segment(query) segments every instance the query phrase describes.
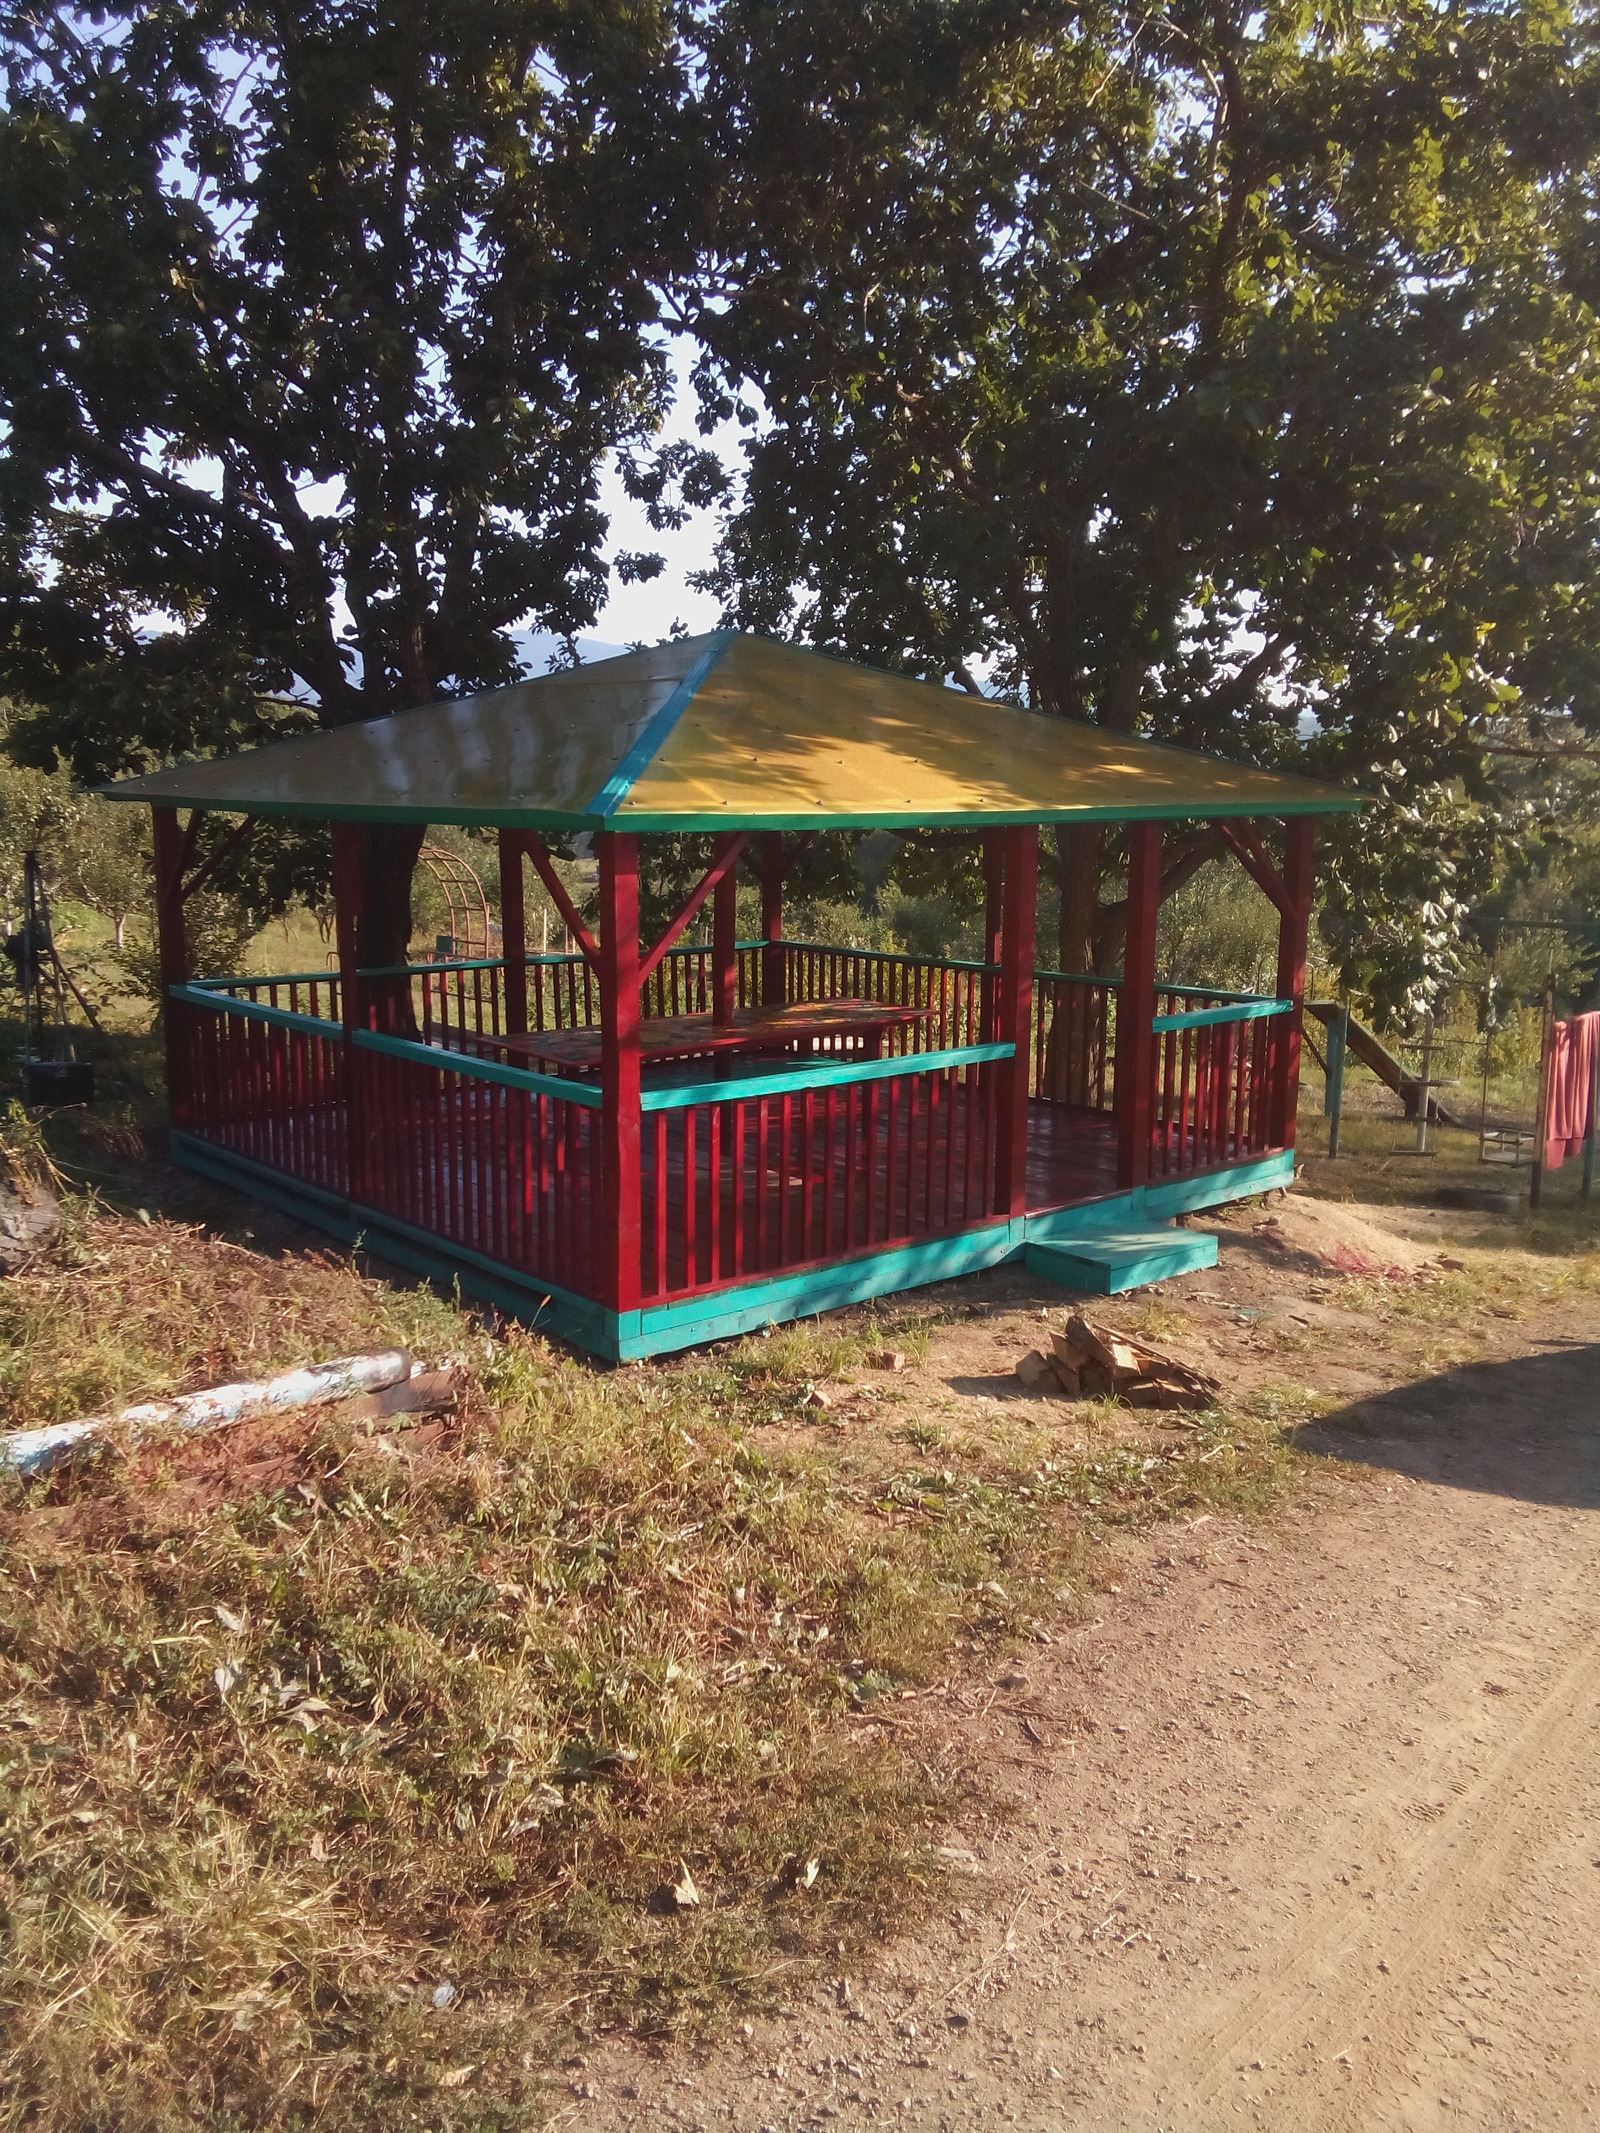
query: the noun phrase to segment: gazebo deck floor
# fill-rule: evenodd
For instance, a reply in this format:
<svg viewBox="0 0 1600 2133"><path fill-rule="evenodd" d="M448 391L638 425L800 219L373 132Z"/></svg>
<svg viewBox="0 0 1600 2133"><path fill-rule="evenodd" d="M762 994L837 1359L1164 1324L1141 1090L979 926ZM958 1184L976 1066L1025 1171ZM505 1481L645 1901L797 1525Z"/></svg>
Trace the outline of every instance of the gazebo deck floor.
<svg viewBox="0 0 1600 2133"><path fill-rule="evenodd" d="M1114 1194L1117 1189L1116 1128L1113 1118L1104 1111L1033 1100L1029 1103L1026 1202L1030 1214L1067 1206Z"/></svg>

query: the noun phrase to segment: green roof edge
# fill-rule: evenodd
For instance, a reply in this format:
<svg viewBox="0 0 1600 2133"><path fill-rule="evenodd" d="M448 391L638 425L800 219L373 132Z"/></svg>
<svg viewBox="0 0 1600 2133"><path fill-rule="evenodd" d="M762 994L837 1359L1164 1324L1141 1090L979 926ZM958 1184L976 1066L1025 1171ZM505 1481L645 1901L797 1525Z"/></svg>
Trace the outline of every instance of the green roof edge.
<svg viewBox="0 0 1600 2133"><path fill-rule="evenodd" d="M613 816L662 748L696 694L739 633L723 630L717 631L661 707L653 714L642 732L591 801L589 813L604 820ZM607 662L596 662L598 668Z"/></svg>

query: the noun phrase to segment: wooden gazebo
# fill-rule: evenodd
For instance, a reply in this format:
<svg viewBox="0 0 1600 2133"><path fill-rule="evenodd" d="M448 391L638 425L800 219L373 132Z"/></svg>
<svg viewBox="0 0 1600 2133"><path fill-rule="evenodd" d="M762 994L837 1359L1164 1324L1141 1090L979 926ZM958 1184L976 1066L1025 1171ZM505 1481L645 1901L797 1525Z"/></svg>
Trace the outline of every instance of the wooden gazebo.
<svg viewBox="0 0 1600 2133"><path fill-rule="evenodd" d="M721 633L223 759L189 762L112 789L154 805L173 1149L183 1162L615 1359L654 1354L1024 1256L1039 1273L1083 1288L1116 1289L1215 1258L1214 1238L1170 1226L1175 1215L1265 1190L1291 1179L1314 816L1360 806L1354 793L1015 709L757 638ZM981 834L986 862L985 954L977 963L870 953L785 937L783 883L800 845L821 832L933 825ZM327 819L334 839L338 969L264 978L191 973L182 916L204 813ZM357 967L364 824L479 824L500 832L503 954L466 962ZM1261 997L1162 983L1154 967L1163 822L1209 821L1281 913L1276 993ZM1129 824L1126 954L1120 979L1035 969L1038 825L1063 821ZM712 867L659 940L639 939L639 839L707 830L718 837ZM574 907L544 840L591 832L599 879L598 924ZM568 956L528 955L522 907L531 862L578 944ZM734 895L741 865L761 883L760 939L737 939ZM1281 864L1251 825L1281 820ZM709 903L709 942L686 939Z"/></svg>

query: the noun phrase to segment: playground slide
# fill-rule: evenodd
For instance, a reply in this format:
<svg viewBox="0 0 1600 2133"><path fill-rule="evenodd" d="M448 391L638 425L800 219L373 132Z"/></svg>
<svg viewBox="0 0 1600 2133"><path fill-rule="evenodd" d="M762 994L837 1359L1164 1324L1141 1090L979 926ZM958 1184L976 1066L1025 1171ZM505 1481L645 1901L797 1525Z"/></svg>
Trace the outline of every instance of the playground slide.
<svg viewBox="0 0 1600 2133"><path fill-rule="evenodd" d="M1419 1097L1418 1080L1393 1053L1389 1051L1373 1033L1352 1017L1348 1020L1347 1051L1362 1062L1388 1087L1401 1097L1407 1118L1415 1118ZM1307 1012L1325 1024L1330 1024L1344 1011L1334 1002L1307 1002ZM1428 1117L1446 1125L1457 1126L1463 1122L1451 1114L1435 1093L1428 1100Z"/></svg>

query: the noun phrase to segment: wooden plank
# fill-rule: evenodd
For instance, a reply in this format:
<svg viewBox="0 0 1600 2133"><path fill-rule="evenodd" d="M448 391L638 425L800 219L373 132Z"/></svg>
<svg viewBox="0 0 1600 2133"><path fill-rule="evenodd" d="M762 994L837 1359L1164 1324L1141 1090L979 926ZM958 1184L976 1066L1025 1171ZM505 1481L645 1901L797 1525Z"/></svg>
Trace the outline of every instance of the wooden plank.
<svg viewBox="0 0 1600 2133"><path fill-rule="evenodd" d="M736 868L738 858L749 840L749 832L739 832L723 840L719 855L678 913L640 964L639 976L641 985L648 983L666 957L684 933L706 901Z"/></svg>

